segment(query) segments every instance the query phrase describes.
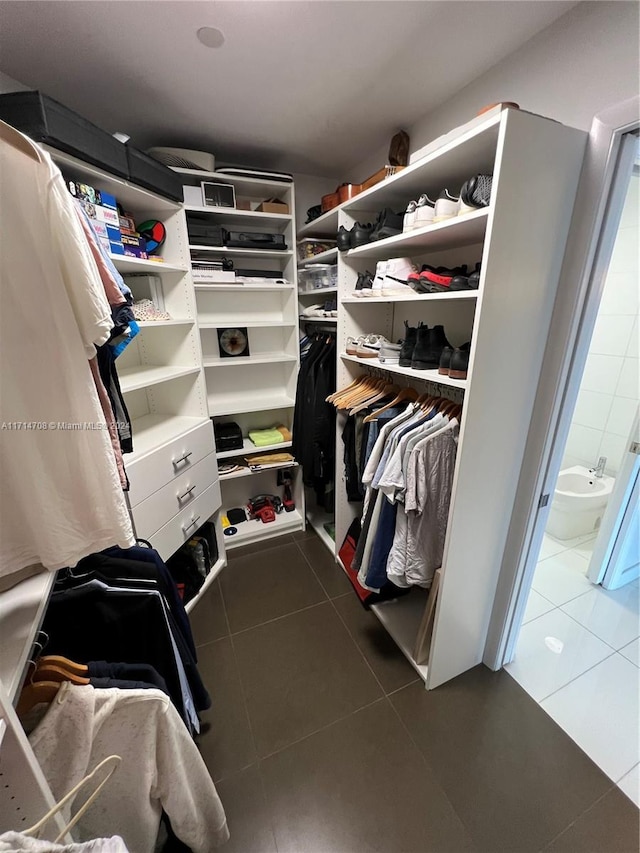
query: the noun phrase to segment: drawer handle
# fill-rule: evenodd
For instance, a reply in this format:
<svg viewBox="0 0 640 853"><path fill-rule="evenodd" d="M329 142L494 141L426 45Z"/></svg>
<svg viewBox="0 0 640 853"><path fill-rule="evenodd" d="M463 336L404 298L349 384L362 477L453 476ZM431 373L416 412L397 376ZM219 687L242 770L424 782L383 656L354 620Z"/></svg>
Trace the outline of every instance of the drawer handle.
<svg viewBox="0 0 640 853"><path fill-rule="evenodd" d="M173 466L177 468L182 462L186 462L192 454L191 450L190 452L186 452L183 456L176 460L172 460L172 462Z"/></svg>
<svg viewBox="0 0 640 853"><path fill-rule="evenodd" d="M195 484L189 488L181 495L177 495L177 499L179 503L183 502L187 499L193 497L193 494L192 494L196 487Z"/></svg>
<svg viewBox="0 0 640 853"><path fill-rule="evenodd" d="M189 530L195 526L197 526L197 524L200 518L200 515L198 515L187 525L182 525L183 534L186 535Z"/></svg>

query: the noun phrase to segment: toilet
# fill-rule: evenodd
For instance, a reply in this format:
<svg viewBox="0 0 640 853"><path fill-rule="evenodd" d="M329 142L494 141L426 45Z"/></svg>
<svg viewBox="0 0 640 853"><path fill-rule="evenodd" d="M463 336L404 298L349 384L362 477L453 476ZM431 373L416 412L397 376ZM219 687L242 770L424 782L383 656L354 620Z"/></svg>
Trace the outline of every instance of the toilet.
<svg viewBox="0 0 640 853"><path fill-rule="evenodd" d="M596 532L599 528L608 501L613 489L615 478L605 475L596 479L593 469L577 465L560 471L545 531L558 540L566 540Z"/></svg>

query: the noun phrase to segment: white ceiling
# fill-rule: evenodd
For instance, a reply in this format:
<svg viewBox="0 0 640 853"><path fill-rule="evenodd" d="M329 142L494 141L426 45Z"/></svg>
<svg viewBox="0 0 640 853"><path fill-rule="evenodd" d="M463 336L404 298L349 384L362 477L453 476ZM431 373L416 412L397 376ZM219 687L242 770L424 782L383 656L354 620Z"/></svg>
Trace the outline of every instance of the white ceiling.
<svg viewBox="0 0 640 853"><path fill-rule="evenodd" d="M320 175L339 175L388 142L394 132L416 121L554 21L577 3L521 0L460 2L369 0L358 2L323 0L231 0L211 2L184 0L42 2L38 0L1 0L0 5L0 65L3 72L29 86L45 92L111 132L126 132L137 146L170 145L208 150L221 160ZM226 43L219 50L204 47L196 38L196 30L206 25L223 31Z"/></svg>

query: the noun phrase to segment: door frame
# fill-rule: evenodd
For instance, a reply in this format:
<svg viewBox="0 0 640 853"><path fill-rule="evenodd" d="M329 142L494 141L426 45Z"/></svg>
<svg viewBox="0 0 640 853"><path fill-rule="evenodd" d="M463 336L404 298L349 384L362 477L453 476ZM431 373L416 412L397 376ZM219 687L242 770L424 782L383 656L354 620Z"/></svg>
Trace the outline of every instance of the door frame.
<svg viewBox="0 0 640 853"><path fill-rule="evenodd" d="M625 136L640 128L640 96L636 96L597 114L592 123L570 230L530 428L514 504L483 656L484 664L496 671L512 660L544 533L554 487L558 476L585 363L626 193L627 181L637 146L625 141Z"/></svg>

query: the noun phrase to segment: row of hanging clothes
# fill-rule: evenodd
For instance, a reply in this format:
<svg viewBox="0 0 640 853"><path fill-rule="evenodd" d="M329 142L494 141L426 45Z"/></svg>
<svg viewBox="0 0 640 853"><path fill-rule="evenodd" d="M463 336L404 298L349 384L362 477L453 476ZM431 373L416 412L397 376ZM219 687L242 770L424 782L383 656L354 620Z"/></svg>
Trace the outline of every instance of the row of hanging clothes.
<svg viewBox="0 0 640 853"><path fill-rule="evenodd" d="M430 588L436 571L442 563L458 441L461 404L446 398L418 393L413 387L401 388L387 380L364 375L327 399L336 407L347 413L342 433L345 479L348 501L362 503L362 512L350 529L340 557L360 599L366 605L405 594L415 586Z"/></svg>
<svg viewBox="0 0 640 853"><path fill-rule="evenodd" d="M317 506L330 513L334 512L335 490L335 408L325 400L336 389L336 341L335 330L327 331L318 331L303 335L300 340L301 363L297 381L296 399L294 413L292 453L302 467L303 483L314 493Z"/></svg>
<svg viewBox="0 0 640 853"><path fill-rule="evenodd" d="M128 851L154 851L163 818L172 836L195 851L208 851L229 838L224 810L196 743L200 727L199 713L211 707L211 700L198 672L196 649L187 614L170 571L155 550L142 542L129 549L110 548L82 559L74 568L59 572L43 622L38 656L34 655L16 708L38 761L56 799L74 787L93 768L113 754L121 756L114 780L102 792L99 801L84 813L74 829L80 841L106 837L115 829ZM78 812L85 802L77 797L69 804Z"/></svg>
<svg viewBox="0 0 640 853"><path fill-rule="evenodd" d="M0 258L3 286L3 310L0 314L0 364L2 371L0 474L5 497L0 515L0 587L9 588L42 571L58 572L43 624L47 639L39 657L34 651L17 709L37 761L56 800L65 800L64 818L78 818L73 837L95 849L153 853L163 815L180 841L197 853L205 853L229 838L224 810L196 743L200 713L212 704L197 669L196 651L187 615L171 574L156 551L136 542L124 493L127 483L121 455L131 449L131 430L114 366L116 356L131 338L130 293L104 253L49 154L22 134L0 120ZM91 807L76 787L113 753L121 758L115 773ZM68 430L55 427L59 423L79 424L81 428Z"/></svg>

